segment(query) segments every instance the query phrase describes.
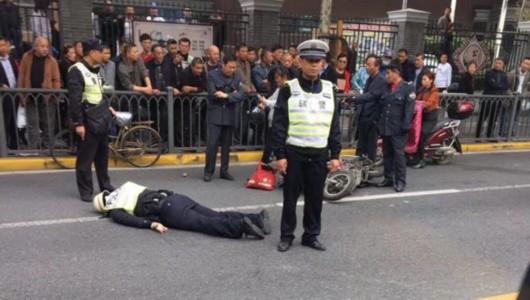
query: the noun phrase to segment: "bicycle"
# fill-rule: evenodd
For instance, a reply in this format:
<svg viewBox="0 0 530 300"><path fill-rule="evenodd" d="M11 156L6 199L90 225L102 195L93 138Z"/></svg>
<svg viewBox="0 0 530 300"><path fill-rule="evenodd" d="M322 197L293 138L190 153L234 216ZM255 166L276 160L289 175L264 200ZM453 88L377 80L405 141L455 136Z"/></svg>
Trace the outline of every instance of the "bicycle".
<svg viewBox="0 0 530 300"><path fill-rule="evenodd" d="M113 122L120 128L117 135L109 135L110 140L109 147L110 154L115 160L119 159L126 162L135 167L144 168L154 165L159 159L162 152L162 141L158 132L149 126L155 122L151 121L132 122L132 114L128 112L117 112ZM50 152L53 161L61 167L65 169L70 169L75 168L75 161L77 152L78 136L72 129L64 129L55 135L51 143Z"/></svg>

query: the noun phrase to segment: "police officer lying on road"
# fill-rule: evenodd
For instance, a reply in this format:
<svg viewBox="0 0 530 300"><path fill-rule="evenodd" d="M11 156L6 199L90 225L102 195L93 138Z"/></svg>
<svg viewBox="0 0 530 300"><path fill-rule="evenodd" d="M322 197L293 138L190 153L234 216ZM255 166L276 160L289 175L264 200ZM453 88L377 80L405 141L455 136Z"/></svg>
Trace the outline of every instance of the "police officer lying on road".
<svg viewBox="0 0 530 300"><path fill-rule="evenodd" d="M214 236L238 239L244 236L263 239L266 234L270 234L270 220L268 212L264 210L257 214L246 214L231 211L223 212L218 212L203 206L186 196L165 190L151 190L146 187L131 182L127 182L112 192L104 191L93 198L94 207L100 213L107 215L116 222L123 225L140 228L149 228L163 234L168 231L167 227L176 229L199 232Z"/></svg>

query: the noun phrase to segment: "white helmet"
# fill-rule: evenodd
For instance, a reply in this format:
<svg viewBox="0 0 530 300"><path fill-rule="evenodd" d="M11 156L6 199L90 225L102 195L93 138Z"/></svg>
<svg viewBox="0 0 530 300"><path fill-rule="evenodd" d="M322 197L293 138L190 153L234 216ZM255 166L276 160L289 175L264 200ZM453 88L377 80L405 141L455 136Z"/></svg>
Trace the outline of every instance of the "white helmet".
<svg viewBox="0 0 530 300"><path fill-rule="evenodd" d="M110 193L106 190L94 196L93 200L93 204L96 211L100 213L104 213L105 211L105 197L109 195Z"/></svg>

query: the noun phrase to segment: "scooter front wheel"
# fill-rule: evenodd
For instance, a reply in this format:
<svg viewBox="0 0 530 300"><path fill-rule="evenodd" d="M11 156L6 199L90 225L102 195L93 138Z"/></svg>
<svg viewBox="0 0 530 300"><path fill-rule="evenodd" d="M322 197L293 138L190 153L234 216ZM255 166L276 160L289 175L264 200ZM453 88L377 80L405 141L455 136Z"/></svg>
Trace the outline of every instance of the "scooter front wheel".
<svg viewBox="0 0 530 300"><path fill-rule="evenodd" d="M452 160L453 156L451 155L444 155L438 158L434 158L432 159L435 164L440 165L445 165L449 164Z"/></svg>
<svg viewBox="0 0 530 300"><path fill-rule="evenodd" d="M326 180L324 190L324 198L329 201L336 201L352 193L352 191L356 188L356 184L354 176L351 171L340 170L334 173L329 174Z"/></svg>

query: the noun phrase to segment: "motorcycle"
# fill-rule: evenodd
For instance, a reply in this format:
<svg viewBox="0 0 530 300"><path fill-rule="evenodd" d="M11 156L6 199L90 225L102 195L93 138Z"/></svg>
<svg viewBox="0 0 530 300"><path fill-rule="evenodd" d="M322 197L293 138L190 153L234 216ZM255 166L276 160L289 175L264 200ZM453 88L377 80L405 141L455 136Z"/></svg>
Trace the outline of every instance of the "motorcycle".
<svg viewBox="0 0 530 300"><path fill-rule="evenodd" d="M474 110L474 105L472 101L467 100L451 102L446 110L449 118L438 123L427 139L425 149L425 158L430 159L436 164L441 165L448 164L454 157L458 153L462 153L462 146L459 138L461 121L471 116ZM407 152L407 159L410 164L414 158L415 151L413 153ZM421 130L421 125L418 129Z"/></svg>
<svg viewBox="0 0 530 300"><path fill-rule="evenodd" d="M345 156L341 158L341 169L337 172L328 174L325 184L324 191L324 198L328 201L336 201L352 193L357 187L366 186L372 184L371 179L383 176L383 171L380 163L371 161L371 160L365 157L353 156Z"/></svg>

